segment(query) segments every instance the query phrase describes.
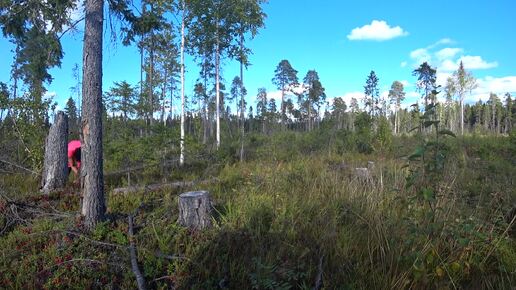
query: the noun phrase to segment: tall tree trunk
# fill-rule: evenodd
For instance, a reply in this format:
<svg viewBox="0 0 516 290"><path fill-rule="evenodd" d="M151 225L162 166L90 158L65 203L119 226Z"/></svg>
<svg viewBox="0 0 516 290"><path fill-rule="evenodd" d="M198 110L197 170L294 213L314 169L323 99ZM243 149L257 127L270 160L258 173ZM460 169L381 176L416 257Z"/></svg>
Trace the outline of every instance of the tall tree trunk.
<svg viewBox="0 0 516 290"><path fill-rule="evenodd" d="M181 52L180 50L181 58L181 125L180 148L180 165L182 166L184 163L184 155L185 147L184 149L185 129L185 84L184 65L185 67L184 60L185 33L184 31L185 27L185 15L186 3L187 2L183 1L183 8L181 26Z"/></svg>
<svg viewBox="0 0 516 290"><path fill-rule="evenodd" d="M461 95L460 99L461 115L461 135L464 135L464 105L463 96Z"/></svg>
<svg viewBox="0 0 516 290"><path fill-rule="evenodd" d="M308 131L310 132L312 128L312 124L311 107L311 103L309 100L308 105Z"/></svg>
<svg viewBox="0 0 516 290"><path fill-rule="evenodd" d="M243 66L243 61L241 58L240 63L240 72L241 88L240 93L241 91L241 106L240 110L241 116L241 139L240 158L240 162L243 162L244 156L244 145L245 129L244 100L244 93ZM244 36L242 32L241 31L240 38L240 46L241 52L243 55L243 50Z"/></svg>
<svg viewBox="0 0 516 290"><path fill-rule="evenodd" d="M171 124L173 120L173 105L174 87L174 83L175 81L173 76L171 76L170 93L170 101L169 114Z"/></svg>
<svg viewBox="0 0 516 290"><path fill-rule="evenodd" d="M215 66L216 72L216 146L218 150L220 147L220 84L219 80L220 60L219 44L218 29L219 29L218 25L218 21L217 19L216 40L216 68Z"/></svg>
<svg viewBox="0 0 516 290"><path fill-rule="evenodd" d="M398 106L396 106L394 113L394 135L397 135L398 133Z"/></svg>
<svg viewBox="0 0 516 290"><path fill-rule="evenodd" d="M154 105L154 84L153 80L154 76L154 36L151 32L151 41L149 55L150 59L149 74L149 79L148 77L149 85L149 107L150 113L149 120L149 124L152 128L153 123Z"/></svg>
<svg viewBox="0 0 516 290"><path fill-rule="evenodd" d="M164 67L163 70L163 77L161 89L161 111L160 122L164 125L162 126L166 126L166 120L165 116L166 112L165 106L166 108L166 97L167 87L168 75L168 71L166 67Z"/></svg>
<svg viewBox="0 0 516 290"><path fill-rule="evenodd" d="M281 96L281 120L282 129L285 129L285 112L284 95L285 95L284 90L284 85L282 85Z"/></svg>
<svg viewBox="0 0 516 290"><path fill-rule="evenodd" d="M140 101L143 97L143 74L144 68L143 70L144 62L144 57L143 40L143 35L142 37L142 43L140 49Z"/></svg>
<svg viewBox="0 0 516 290"><path fill-rule="evenodd" d="M204 121L203 144L206 144L207 142L209 130L209 99L207 95L207 76L204 72L203 78L204 82L203 92L204 116ZM207 56L205 54L204 57L203 61L206 61Z"/></svg>
<svg viewBox="0 0 516 290"><path fill-rule="evenodd" d="M492 129L493 133L496 133L496 119L495 121L496 113L496 104L495 100L493 100L492 107Z"/></svg>
<svg viewBox="0 0 516 290"><path fill-rule="evenodd" d="M266 124L266 119L264 115L263 114L262 112L262 119L261 117L262 121L262 133L265 134L266 134L266 126L265 128Z"/></svg>
<svg viewBox="0 0 516 290"><path fill-rule="evenodd" d="M59 111L56 116L54 123L51 127L48 136L46 140L43 171L42 178L42 192L47 194L56 189L63 188L66 183L68 175L67 168L68 121L67 117L63 112Z"/></svg>
<svg viewBox="0 0 516 290"><path fill-rule="evenodd" d="M103 0L86 0L85 9L85 25L83 55L83 84L82 93L83 97L82 140L82 163L81 167L82 191L83 199L81 212L84 217L84 224L87 229L92 229L97 223L103 219L106 210L104 194L103 176L102 141L102 69L103 15Z"/></svg>

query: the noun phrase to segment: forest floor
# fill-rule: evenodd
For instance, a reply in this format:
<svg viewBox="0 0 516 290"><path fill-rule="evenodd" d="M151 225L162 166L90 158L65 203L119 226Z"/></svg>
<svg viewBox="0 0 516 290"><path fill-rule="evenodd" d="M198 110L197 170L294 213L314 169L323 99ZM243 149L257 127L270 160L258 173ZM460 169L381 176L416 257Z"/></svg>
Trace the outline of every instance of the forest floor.
<svg viewBox="0 0 516 290"><path fill-rule="evenodd" d="M410 174L422 168L420 163L408 161L417 141L410 138L395 138L393 149L383 154L364 154L331 149L310 143L312 139L301 134L293 134L264 141L256 147L246 162L223 161L206 166L191 165L172 173L175 180L184 181L216 178L216 182L159 190L115 195L113 189L127 183L124 177L106 178L107 219L90 232L84 231L79 213L80 197L72 184L62 191L46 195L38 193L38 179L24 174L0 175L0 288L45 288L50 289L89 288L136 289L136 280L132 271L128 246L128 215L135 214L135 242L139 264L149 288L166 289L388 289L455 289L459 288L512 289L516 286L516 247L514 218L507 214L516 203L516 141L507 137L477 137L450 139L446 144L446 164L438 174L418 176L418 181L411 180ZM178 225L177 197L182 191L209 190L213 201L213 228L203 231L191 231ZM375 162L367 178L358 177L355 168L366 168L369 160ZM162 182L160 178L148 177L146 183Z"/></svg>

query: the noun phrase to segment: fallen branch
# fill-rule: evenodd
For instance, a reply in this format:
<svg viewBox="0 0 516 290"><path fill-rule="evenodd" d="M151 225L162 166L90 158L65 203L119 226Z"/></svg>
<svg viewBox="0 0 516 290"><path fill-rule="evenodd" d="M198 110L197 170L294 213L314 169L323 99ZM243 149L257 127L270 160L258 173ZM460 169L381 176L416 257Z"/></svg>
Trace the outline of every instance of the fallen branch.
<svg viewBox="0 0 516 290"><path fill-rule="evenodd" d="M125 194L141 192L154 191L166 189L171 189L187 187L191 187L195 185L202 184L208 184L216 182L219 179L214 178L200 181L182 181L169 183L155 184L146 185L140 186L132 186L126 187L116 188L112 190L112 194L116 195L119 194Z"/></svg>
<svg viewBox="0 0 516 290"><path fill-rule="evenodd" d="M145 282L145 280L138 266L137 260L136 249L134 242L133 225L133 215L129 215L128 218L129 227L128 228L128 233L130 245L129 246L131 262L132 270L136 277L138 288L139 290L143 290L146 289Z"/></svg>
<svg viewBox="0 0 516 290"><path fill-rule="evenodd" d="M315 283L314 290L319 290L322 288L323 284L323 276L322 278L323 272L323 257L321 254L319 261L318 268L318 272Z"/></svg>
<svg viewBox="0 0 516 290"><path fill-rule="evenodd" d="M155 252L155 256L158 257L170 260L190 260L184 256L176 255L169 255L165 254L158 250L158 251Z"/></svg>
<svg viewBox="0 0 516 290"><path fill-rule="evenodd" d="M78 238L83 239L93 244L95 244L101 246L114 247L116 248L127 249L127 246L123 245L116 244L110 243L94 240L82 234L77 233L70 231L61 231L62 233L67 234L78 237Z"/></svg>
<svg viewBox="0 0 516 290"><path fill-rule="evenodd" d="M0 159L0 162L2 162L15 167L21 169L22 169L33 174L37 176L40 174L34 171L17 164L14 163L6 160Z"/></svg>
<svg viewBox="0 0 516 290"><path fill-rule="evenodd" d="M153 280L152 281L152 282L156 282L162 280L168 279L170 280L174 277L170 275L166 275L168 276L161 276L163 277L156 278Z"/></svg>

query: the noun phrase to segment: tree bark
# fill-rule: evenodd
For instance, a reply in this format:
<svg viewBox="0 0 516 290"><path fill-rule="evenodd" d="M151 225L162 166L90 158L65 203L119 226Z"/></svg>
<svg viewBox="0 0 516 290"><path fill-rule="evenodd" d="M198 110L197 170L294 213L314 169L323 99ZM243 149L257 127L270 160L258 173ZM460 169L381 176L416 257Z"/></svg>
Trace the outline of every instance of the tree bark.
<svg viewBox="0 0 516 290"><path fill-rule="evenodd" d="M461 135L464 135L464 102L463 98L465 98L461 95L460 99L461 115Z"/></svg>
<svg viewBox="0 0 516 290"><path fill-rule="evenodd" d="M241 89L240 87L241 95L241 102L240 106L241 120L241 139L240 158L240 162L243 162L244 156L244 148L245 126L245 118L244 97L244 93L243 88L244 90L243 69L243 61L241 58L240 63L240 73ZM244 37L242 32L240 35L240 48L242 53L243 53L243 49Z"/></svg>
<svg viewBox="0 0 516 290"><path fill-rule="evenodd" d="M220 62L219 47L218 28L218 24L217 22L216 49L216 102L216 144L217 150L219 149L220 145L220 85L219 76Z"/></svg>
<svg viewBox="0 0 516 290"><path fill-rule="evenodd" d="M180 51L181 57L181 125L180 148L180 165L182 166L184 163L184 155L185 147L184 143L185 135L185 89L184 58L185 36L185 23L186 3L187 2L183 1L183 6L181 26L181 53Z"/></svg>
<svg viewBox="0 0 516 290"><path fill-rule="evenodd" d="M56 116L54 123L51 127L46 140L44 164L42 178L42 192L46 194L50 193L50 191L65 187L68 175L67 168L67 152L68 122L67 117L63 112L59 111Z"/></svg>
<svg viewBox="0 0 516 290"><path fill-rule="evenodd" d="M132 270L134 274L137 281L137 285L139 290L143 290L147 289L145 279L139 268L137 258L136 247L134 241L133 219L133 215L129 215L128 218L128 232L129 248L131 264Z"/></svg>
<svg viewBox="0 0 516 290"><path fill-rule="evenodd" d="M103 13L104 0L86 0L85 9L85 26L83 56L83 94L82 145L82 160L81 179L83 200L81 213L84 217L84 224L87 229L92 229L97 223L103 219L106 210L104 194L103 176L102 141L102 69Z"/></svg>
<svg viewBox="0 0 516 290"><path fill-rule="evenodd" d="M179 214L178 223L183 226L196 230L202 230L211 227L211 202L209 192L205 191L194 191L188 192L179 195Z"/></svg>

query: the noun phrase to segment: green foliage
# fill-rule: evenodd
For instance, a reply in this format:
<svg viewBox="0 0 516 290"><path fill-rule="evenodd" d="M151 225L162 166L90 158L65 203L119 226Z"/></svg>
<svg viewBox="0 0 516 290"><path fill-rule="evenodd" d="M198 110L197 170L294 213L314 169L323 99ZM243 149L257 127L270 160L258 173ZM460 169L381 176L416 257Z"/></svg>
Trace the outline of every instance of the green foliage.
<svg viewBox="0 0 516 290"><path fill-rule="evenodd" d="M374 71L371 71L366 81L366 85L364 87L364 92L365 96L364 101L364 105L366 110L370 116L375 116L378 114L379 106L379 90L378 85L379 79Z"/></svg>
<svg viewBox="0 0 516 290"><path fill-rule="evenodd" d="M367 154L372 153L373 149L372 144L372 125L373 121L371 116L365 112L361 112L363 113L358 114L355 121L355 125L357 138L356 142L357 150L358 152Z"/></svg>
<svg viewBox="0 0 516 290"><path fill-rule="evenodd" d="M107 189L128 184L127 173L115 173L131 167L140 168L131 172L131 185L217 177L215 184L201 184L188 188L139 192L126 195L107 193L108 220L100 224L91 233L81 232L81 220L76 218L81 199L72 187L47 197L37 194L38 180L21 175L0 175L0 189L9 188L8 198L29 206L16 212L26 221L5 227L12 217L11 205L7 199L0 198L0 229L7 229L0 235L0 288L116 288L133 289L136 285L127 254L127 215L139 209L135 217L135 239L139 264L150 288L203 289L227 288L284 289L311 289L317 277L321 259L324 287L330 289L441 288L503 288L514 283L514 241L505 232L508 225L502 218L516 198L512 183L514 179L514 138L471 136L456 139L435 117L436 108L429 106L422 114L414 136L391 136L387 119L378 118L373 132L373 119L366 113L357 115L354 132L343 127L339 129L332 120L323 120L312 132L301 133L286 130L265 135L252 132L246 135L246 161L237 163L238 139L229 137L230 122L223 123L225 141L218 151L197 141L201 131L193 127L193 136L187 135L187 162L184 167L162 165L163 160L173 160L179 152L177 123L152 125L142 132L143 122L108 117L106 121L104 162ZM211 191L214 207L213 228L203 232L192 232L178 225L177 193L198 189ZM380 174L372 169L372 184L365 184L356 178L353 168L363 167L369 160L382 165L383 188L376 186ZM368 154L358 152L359 140L370 145ZM407 154L406 161L398 160L401 154ZM401 169L406 162L409 169Z"/></svg>
<svg viewBox="0 0 516 290"><path fill-rule="evenodd" d="M384 153L389 150L390 150L392 143L392 132L390 127L389 122L385 117L380 117L378 123L378 127L376 131L376 133L373 139L374 139L374 145L375 151L381 152Z"/></svg>

